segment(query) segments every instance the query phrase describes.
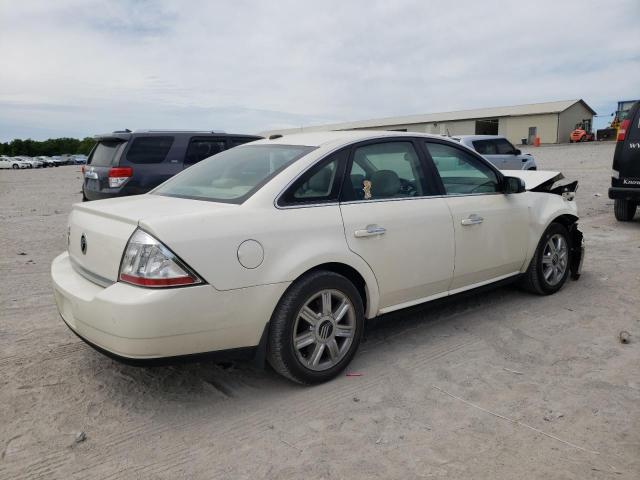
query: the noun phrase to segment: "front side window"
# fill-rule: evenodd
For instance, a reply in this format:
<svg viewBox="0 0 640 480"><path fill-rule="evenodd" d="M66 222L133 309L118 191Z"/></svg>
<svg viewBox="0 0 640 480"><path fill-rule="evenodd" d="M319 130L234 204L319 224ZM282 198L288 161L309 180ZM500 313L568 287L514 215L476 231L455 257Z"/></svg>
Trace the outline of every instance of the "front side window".
<svg viewBox="0 0 640 480"><path fill-rule="evenodd" d="M426 142L427 149L432 158L444 186L447 195L494 193L500 191L498 176L495 171L471 154L453 146L436 143Z"/></svg>
<svg viewBox="0 0 640 480"><path fill-rule="evenodd" d="M345 182L343 199L347 201L404 198L421 196L425 194L425 183L423 169L416 150L411 142L384 142L364 146L356 148L353 154L353 160Z"/></svg>
<svg viewBox="0 0 640 480"><path fill-rule="evenodd" d="M187 165L192 165L199 162L204 159L221 152L226 149L225 141L220 139L202 138L195 138L190 141L185 157L184 164Z"/></svg>
<svg viewBox="0 0 640 480"><path fill-rule="evenodd" d="M508 140L504 139L496 139L495 141L497 149L498 154L505 155L512 155L516 152L514 147Z"/></svg>
<svg viewBox="0 0 640 480"><path fill-rule="evenodd" d="M482 155L497 155L497 150L496 145L493 140L477 140L472 142L473 146L476 151Z"/></svg>
<svg viewBox="0 0 640 480"><path fill-rule="evenodd" d="M242 203L280 171L315 148L306 146L294 145L262 145L241 146L227 150L202 161L173 177L151 193L162 195L230 203Z"/></svg>
<svg viewBox="0 0 640 480"><path fill-rule="evenodd" d="M128 161L132 163L141 164L151 164L160 163L164 161L173 143L174 137L170 136L154 136L150 137L135 137L126 155Z"/></svg>

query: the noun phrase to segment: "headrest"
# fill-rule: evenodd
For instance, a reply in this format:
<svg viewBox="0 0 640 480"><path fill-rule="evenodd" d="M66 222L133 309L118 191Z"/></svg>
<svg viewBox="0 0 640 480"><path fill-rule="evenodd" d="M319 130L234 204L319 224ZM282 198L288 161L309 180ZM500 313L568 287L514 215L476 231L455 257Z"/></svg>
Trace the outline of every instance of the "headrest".
<svg viewBox="0 0 640 480"><path fill-rule="evenodd" d="M380 170L375 172L371 176L371 191L373 199L380 198L396 196L400 191L401 185L398 175L393 170Z"/></svg>

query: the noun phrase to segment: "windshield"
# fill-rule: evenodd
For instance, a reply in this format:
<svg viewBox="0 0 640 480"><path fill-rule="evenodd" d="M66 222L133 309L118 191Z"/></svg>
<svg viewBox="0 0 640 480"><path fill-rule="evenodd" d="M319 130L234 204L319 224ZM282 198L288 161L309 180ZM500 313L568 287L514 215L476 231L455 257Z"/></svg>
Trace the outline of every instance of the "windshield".
<svg viewBox="0 0 640 480"><path fill-rule="evenodd" d="M153 191L154 194L230 203L242 203L276 174L287 166L314 149L313 147L294 145L247 145L230 149L202 161L169 180Z"/></svg>

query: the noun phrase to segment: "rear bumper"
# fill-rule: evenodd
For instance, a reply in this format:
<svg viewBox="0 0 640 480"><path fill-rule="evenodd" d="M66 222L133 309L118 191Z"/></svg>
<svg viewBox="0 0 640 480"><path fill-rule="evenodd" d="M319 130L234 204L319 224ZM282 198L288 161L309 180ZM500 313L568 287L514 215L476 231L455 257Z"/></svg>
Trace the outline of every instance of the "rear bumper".
<svg viewBox="0 0 640 480"><path fill-rule="evenodd" d="M636 200L640 201L640 188L613 187L608 189L608 195L610 199Z"/></svg>
<svg viewBox="0 0 640 480"><path fill-rule="evenodd" d="M51 269L55 300L61 317L70 329L89 344L109 356L128 363L142 363L149 360L164 363L174 358L227 350L231 358L240 349L257 347L265 327L280 297L289 284L284 283L219 292L209 285L154 290L137 287L118 282L106 287L91 282L74 270L68 255L64 253L53 261Z"/></svg>

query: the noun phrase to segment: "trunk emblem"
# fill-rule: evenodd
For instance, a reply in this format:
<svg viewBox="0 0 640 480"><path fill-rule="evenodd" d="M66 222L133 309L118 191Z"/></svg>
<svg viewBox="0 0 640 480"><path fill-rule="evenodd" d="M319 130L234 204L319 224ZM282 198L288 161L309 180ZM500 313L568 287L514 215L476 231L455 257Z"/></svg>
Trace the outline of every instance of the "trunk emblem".
<svg viewBox="0 0 640 480"><path fill-rule="evenodd" d="M80 240L80 247L83 254L86 254L87 248L87 243L85 234L82 234Z"/></svg>

